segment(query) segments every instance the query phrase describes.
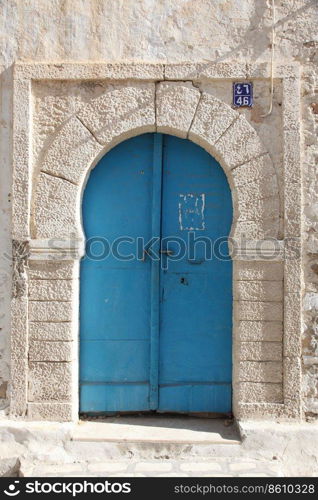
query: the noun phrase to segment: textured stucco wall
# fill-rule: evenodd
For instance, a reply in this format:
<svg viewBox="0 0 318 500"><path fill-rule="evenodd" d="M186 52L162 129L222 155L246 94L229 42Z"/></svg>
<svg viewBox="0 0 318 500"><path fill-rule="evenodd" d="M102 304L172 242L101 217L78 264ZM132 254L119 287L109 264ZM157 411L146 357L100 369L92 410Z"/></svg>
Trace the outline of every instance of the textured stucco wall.
<svg viewBox="0 0 318 500"><path fill-rule="evenodd" d="M255 62L268 61L270 57L271 25L270 1L263 0L178 0L72 0L0 0L0 65L1 69L0 94L0 275L0 398L4 398L9 377L9 345L10 262L10 214L12 122L12 64L18 60L54 62L59 61L126 61L136 60L157 62L208 61L217 62L230 61ZM308 413L318 412L317 394L318 360L318 328L317 324L318 302L318 185L316 169L318 151L317 130L318 105L317 90L318 37L317 33L318 11L316 0L276 0L276 58L280 63L298 61L302 65L303 159L304 193L304 274L305 278L304 317L304 391ZM266 110L266 88L250 121L272 148L272 154L280 156L274 125L271 133L259 120L259 115ZM272 120L280 120L275 107ZM279 88L276 88L276 100L279 106ZM224 99L224 91L221 87L220 98ZM64 113L62 102L60 113Z"/></svg>

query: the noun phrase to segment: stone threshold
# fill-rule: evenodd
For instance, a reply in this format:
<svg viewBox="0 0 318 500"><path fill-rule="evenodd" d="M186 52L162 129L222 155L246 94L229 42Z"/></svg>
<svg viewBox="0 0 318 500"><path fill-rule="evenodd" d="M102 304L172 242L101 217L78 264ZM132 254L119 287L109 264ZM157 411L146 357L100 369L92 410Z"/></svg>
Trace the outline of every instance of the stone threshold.
<svg viewBox="0 0 318 500"><path fill-rule="evenodd" d="M92 420L81 420L72 432L72 441L132 443L199 444L234 444L236 445L241 443L239 432L235 424L230 421L219 419L200 418L183 416L174 416L153 415L149 416L127 416L105 417Z"/></svg>

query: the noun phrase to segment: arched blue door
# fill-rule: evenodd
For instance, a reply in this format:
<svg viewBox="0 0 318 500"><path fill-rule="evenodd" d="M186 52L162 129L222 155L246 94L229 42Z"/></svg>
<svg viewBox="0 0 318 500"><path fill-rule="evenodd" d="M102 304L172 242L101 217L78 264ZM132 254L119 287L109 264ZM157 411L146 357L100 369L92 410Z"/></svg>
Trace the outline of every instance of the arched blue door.
<svg viewBox="0 0 318 500"><path fill-rule="evenodd" d="M80 411L85 412L163 411L176 412L227 412L231 411L232 335L232 265L228 255L227 239L232 221L232 206L230 190L223 169L208 153L190 141L159 134L145 134L123 142L105 155L91 173L83 196L83 224L87 241L86 254L81 263L80 327Z"/></svg>

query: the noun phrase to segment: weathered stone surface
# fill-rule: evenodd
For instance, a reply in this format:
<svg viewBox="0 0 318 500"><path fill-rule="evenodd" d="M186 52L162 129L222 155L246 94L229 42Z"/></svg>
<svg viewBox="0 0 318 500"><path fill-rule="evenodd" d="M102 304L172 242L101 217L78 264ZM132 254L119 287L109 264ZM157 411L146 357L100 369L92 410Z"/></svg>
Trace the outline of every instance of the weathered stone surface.
<svg viewBox="0 0 318 500"><path fill-rule="evenodd" d="M46 280L29 280L29 296L30 300L63 301L68 301L72 300L73 283L72 280Z"/></svg>
<svg viewBox="0 0 318 500"><path fill-rule="evenodd" d="M291 293L297 293L302 287L302 278L301 245L301 241L297 238L287 238L285 242L285 251L284 274L284 283L285 291Z"/></svg>
<svg viewBox="0 0 318 500"><path fill-rule="evenodd" d="M239 415L239 419L246 420L250 419L254 420L264 420L264 418L271 420L291 418L295 418L295 413L294 415L293 409L287 408L285 404L284 405L282 401L278 403L246 403L248 402L237 403L236 410L237 414Z"/></svg>
<svg viewBox="0 0 318 500"><path fill-rule="evenodd" d="M234 269L234 279L239 280L264 280L275 281L283 279L283 271L284 273L283 263L279 262L253 261L236 261Z"/></svg>
<svg viewBox="0 0 318 500"><path fill-rule="evenodd" d="M58 322L60 323L52 322L29 322L29 336L30 340L47 341L68 341L73 340L72 327L72 322Z"/></svg>
<svg viewBox="0 0 318 500"><path fill-rule="evenodd" d="M285 332L284 345L284 356L291 357L296 357L301 355L301 332L302 328L301 321L301 293L286 293L284 299L284 328Z"/></svg>
<svg viewBox="0 0 318 500"><path fill-rule="evenodd" d="M25 415L27 399L27 372L28 368L27 363L27 342L24 340L27 338L28 316L28 303L26 293L23 297L17 298L13 298L11 302L11 360L10 403L10 414L14 417L20 417Z"/></svg>
<svg viewBox="0 0 318 500"><path fill-rule="evenodd" d="M237 196L241 203L252 203L254 198L255 203L262 200L272 199L272 202L276 201L276 210L275 214L278 218L279 213L279 209L278 188L276 176L266 180L263 178L255 179L240 187L237 191ZM269 214L265 213L262 213L262 218L269 218L274 216Z"/></svg>
<svg viewBox="0 0 318 500"><path fill-rule="evenodd" d="M1 458L0 461L0 477L18 477L19 475L20 465L20 461L18 457L9 457L7 458Z"/></svg>
<svg viewBox="0 0 318 500"><path fill-rule="evenodd" d="M16 79L13 92L15 97L13 105L13 117L9 111L10 129L12 126L12 136L15 146L12 152L12 159L14 175L12 186L12 215L14 222L12 230L12 235L14 239L21 240L26 239L29 235L30 205L30 185L29 172L27 167L31 148L29 141L30 114L29 97L31 83L27 80ZM10 178L11 176L11 155L10 157ZM11 144L5 147L11 148ZM11 99L12 93L9 94Z"/></svg>
<svg viewBox="0 0 318 500"><path fill-rule="evenodd" d="M41 322L46 321L56 322L63 321L71 321L72 317L72 302L44 301L29 301L29 320Z"/></svg>
<svg viewBox="0 0 318 500"><path fill-rule="evenodd" d="M87 171L97 159L99 155L103 150L103 146L97 142L89 131L76 117L72 117L63 127L51 144L48 149L44 159L40 165L41 171L67 180L76 184L80 184L85 176Z"/></svg>
<svg viewBox="0 0 318 500"><path fill-rule="evenodd" d="M267 152L252 126L247 121L243 116L239 116L220 138L215 145L215 149L219 157L222 158L226 165L231 169L239 165L241 165Z"/></svg>
<svg viewBox="0 0 318 500"><path fill-rule="evenodd" d="M203 93L199 104L191 127L189 133L189 139L197 143L212 153L219 152L219 149L212 147L229 126L238 118L238 114L228 106L209 94ZM230 165L222 155L219 157L224 161L221 161L223 168L228 169Z"/></svg>
<svg viewBox="0 0 318 500"><path fill-rule="evenodd" d="M283 371L282 362L276 361L256 362L258 361L240 361L238 368L238 379L243 382L260 382L281 383L283 376Z"/></svg>
<svg viewBox="0 0 318 500"><path fill-rule="evenodd" d="M238 204L239 208L237 221L258 221L258 226L262 226L262 221L270 219L268 220L279 221L279 201L276 196L272 196L267 198L258 199L257 196L258 193L251 190L251 194L243 193L241 197L237 192Z"/></svg>
<svg viewBox="0 0 318 500"><path fill-rule="evenodd" d="M73 409L72 404L68 403L46 403L28 403L28 413L27 415L30 420L39 420L63 422L71 421L73 418Z"/></svg>
<svg viewBox="0 0 318 500"><path fill-rule="evenodd" d="M246 65L243 63L232 61L230 63L226 62L217 64L213 63L200 63L188 62L172 64L167 64L165 67L165 78L169 80L188 80L197 79L201 81L205 79L222 78L226 79L231 78L240 78L245 79L246 75Z"/></svg>
<svg viewBox="0 0 318 500"><path fill-rule="evenodd" d="M240 345L239 355L239 359L249 361L281 361L282 357L282 346L281 342L241 342Z"/></svg>
<svg viewBox="0 0 318 500"><path fill-rule="evenodd" d="M37 341L30 341L29 352L29 361L49 362L72 361L75 357L74 348L72 342L59 341L43 341L45 340Z"/></svg>
<svg viewBox="0 0 318 500"><path fill-rule="evenodd" d="M283 395L282 384L271 383L241 382L238 387L238 399L243 403L258 403L262 402L273 403L281 403L283 400Z"/></svg>
<svg viewBox="0 0 318 500"><path fill-rule="evenodd" d="M77 186L66 180L43 173L39 175L34 202L35 204L33 220L34 222L34 236L38 238L64 238L62 237L70 238L72 234L80 234L79 224L76 218L77 210L77 200L80 193Z"/></svg>
<svg viewBox="0 0 318 500"><path fill-rule="evenodd" d="M28 396L30 402L46 402L53 401L60 402L71 401L72 395L72 367L71 363L31 362L29 366L29 389Z"/></svg>
<svg viewBox="0 0 318 500"><path fill-rule="evenodd" d="M245 300L268 301L282 301L283 297L283 285L282 281L239 281L235 283L234 297L238 300Z"/></svg>
<svg viewBox="0 0 318 500"><path fill-rule="evenodd" d="M64 279L69 280L76 277L77 263L69 260L47 261L39 261L31 260L29 262L28 275L30 280L60 280Z"/></svg>
<svg viewBox="0 0 318 500"><path fill-rule="evenodd" d="M285 237L301 237L301 185L300 180L298 183L290 182L286 181L285 190L286 190L285 199L285 217L284 221Z"/></svg>
<svg viewBox="0 0 318 500"><path fill-rule="evenodd" d="M296 403L296 405L300 407L302 404L301 398L302 396L301 377L302 379L302 365L300 357L285 357L284 360L283 370L284 378L284 397L286 401Z"/></svg>
<svg viewBox="0 0 318 500"><path fill-rule="evenodd" d="M275 218L265 219L261 222L258 220L244 221L246 220L238 220L235 225L235 231L233 236L238 239L243 237L248 240L248 239L255 240L262 240L268 238L276 238L279 233L279 220L276 216ZM244 213L244 207L242 211Z"/></svg>
<svg viewBox="0 0 318 500"><path fill-rule="evenodd" d="M247 320L254 321L252 320L273 321L283 321L283 307L282 303L277 302L253 301L252 302L246 301L235 301L234 304L235 318L238 320Z"/></svg>
<svg viewBox="0 0 318 500"><path fill-rule="evenodd" d="M83 106L79 111L77 115L80 120L93 134L101 144L108 145L121 141L128 137L146 132L151 132L155 131L155 85L150 83L128 84L124 86L120 86L112 90L93 100L88 104Z"/></svg>
<svg viewBox="0 0 318 500"><path fill-rule="evenodd" d="M271 185L277 189L278 189L277 179L271 158L267 153L261 156L253 159L243 164L238 166L232 170L232 174L234 182L235 187L238 188L244 185L244 191L247 184L248 186L253 182L254 185L259 186L263 185L265 187ZM266 178L266 182L264 181L264 177Z"/></svg>
<svg viewBox="0 0 318 500"><path fill-rule="evenodd" d="M198 103L200 98L200 94L199 90L191 85L169 82L171 83L159 83L156 87L156 120L157 132L165 133L178 136L182 138L186 138L191 124L195 114Z"/></svg>
<svg viewBox="0 0 318 500"><path fill-rule="evenodd" d="M35 64L27 62L17 62L14 69L16 78L23 80L32 78L36 80L55 80L59 81L68 80L70 81L79 79L83 81L98 80L115 80L115 81L135 79L148 81L155 80L162 80L164 76L164 65L160 63L134 62L115 61L107 62L98 61L97 63L89 61L89 57L87 57L87 63L83 64L80 57L80 62L74 62L64 61L57 64L42 62L43 59Z"/></svg>
<svg viewBox="0 0 318 500"><path fill-rule="evenodd" d="M268 322L260 321L240 321L236 327L237 335L237 339L243 341L270 341L281 342L283 333L283 325L281 321L266 321Z"/></svg>

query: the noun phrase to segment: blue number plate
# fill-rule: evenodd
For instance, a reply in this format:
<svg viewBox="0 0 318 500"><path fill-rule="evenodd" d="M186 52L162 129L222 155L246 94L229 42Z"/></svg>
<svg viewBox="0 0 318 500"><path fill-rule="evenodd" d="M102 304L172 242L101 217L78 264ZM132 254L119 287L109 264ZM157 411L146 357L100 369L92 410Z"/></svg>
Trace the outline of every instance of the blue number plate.
<svg viewBox="0 0 318 500"><path fill-rule="evenodd" d="M233 83L233 105L237 107L245 107L243 106L251 107L253 104L253 84L251 83L246 83L242 82L244 83Z"/></svg>

